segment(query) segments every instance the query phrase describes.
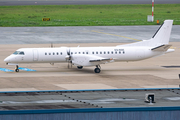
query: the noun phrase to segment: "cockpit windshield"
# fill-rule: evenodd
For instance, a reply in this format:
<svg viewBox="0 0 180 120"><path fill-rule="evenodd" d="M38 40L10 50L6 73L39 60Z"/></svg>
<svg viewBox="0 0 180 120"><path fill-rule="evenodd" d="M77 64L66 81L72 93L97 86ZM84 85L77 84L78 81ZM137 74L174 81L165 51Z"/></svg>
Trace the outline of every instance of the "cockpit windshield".
<svg viewBox="0 0 180 120"><path fill-rule="evenodd" d="M22 51L16 51L12 54L17 55L24 55L24 52Z"/></svg>

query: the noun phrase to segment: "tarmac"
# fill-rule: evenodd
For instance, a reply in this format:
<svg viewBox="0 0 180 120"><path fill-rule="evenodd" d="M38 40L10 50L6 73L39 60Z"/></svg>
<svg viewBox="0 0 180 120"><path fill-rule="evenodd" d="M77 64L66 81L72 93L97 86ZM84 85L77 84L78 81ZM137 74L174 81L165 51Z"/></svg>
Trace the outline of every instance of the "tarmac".
<svg viewBox="0 0 180 120"><path fill-rule="evenodd" d="M34 27L28 28L24 27L8 28L1 28L0 43L0 69L0 82L1 80L0 89L0 97L1 95L0 105L1 115L8 110L21 110L24 114L24 110L57 109L63 109L63 111L68 109L83 108L139 108L145 110L146 107L152 109L154 106L158 111L160 107L175 107L174 110L179 105L180 101L179 93L180 75L180 57L179 26L173 26L172 34L170 43L175 52L161 56L141 61L133 62L118 62L102 65L101 66L102 70L100 74L93 73L94 67L86 67L79 71L74 65L71 69L67 69L67 63L59 63L54 65L46 64L22 64L20 67L32 69L36 71L25 71L21 69L19 73L13 72L6 72L2 69L7 68L13 70L15 66L7 66L3 61L7 56L13 53L16 49L30 47L49 47L52 42L55 47L64 46L72 47L80 45L82 47L87 46L114 46L142 40L141 38L150 38L155 31L151 29L155 29L159 26L143 26L144 28L140 30L134 30L143 27L136 26L114 27L110 27L92 27L91 29L84 27L58 27L54 29L46 27L40 28ZM0 0L0 5L4 5L49 4L49 2L25 2L13 0L16 2ZM155 93L155 103L146 103L144 98L147 93ZM93 2L91 4L98 4L102 3L101 1ZM109 1L103 1L106 5ZM118 2L114 0L111 4ZM167 1L163 0L164 3L168 3ZM83 4L87 1L81 1ZM79 3L71 3L75 5ZM118 29L121 33L117 33ZM49 91L41 91L43 90L51 90ZM3 92L5 91L13 91L11 92ZM127 33L130 29L132 30L128 33ZM149 88L156 88L154 89L147 89ZM70 3L73 1L67 1ZM19 91L25 91L23 92L17 92ZM175 2L180 2L175 0Z"/></svg>
<svg viewBox="0 0 180 120"><path fill-rule="evenodd" d="M51 43L55 44L59 44L61 45L55 45L55 47L59 47L62 46L61 44L68 43L99 43L117 43L116 45L120 43L129 43L150 39L158 29L160 25L154 25L150 26L151 25L147 26L75 26L69 27L71 26L51 27L1 27L0 30L0 44L50 44L45 47L49 47ZM179 42L180 34L180 25L173 25L172 29L172 33L170 38L170 42ZM22 48L24 46L18 46ZM67 44L64 46L68 46ZM97 44L100 45L101 47L101 44Z"/></svg>
<svg viewBox="0 0 180 120"><path fill-rule="evenodd" d="M152 58L146 60L134 62L118 62L107 64L100 65L102 70L100 74L94 74L94 67L85 67L81 70L79 70L74 66L70 69L67 68L68 63L58 63L53 66L49 64L24 64L20 65L20 67L32 69L37 71L22 71L21 69L19 73L13 72L8 72L0 71L0 79L1 83L0 86L0 91L26 91L31 90L29 91L46 90L68 90L91 89L107 89L130 88L175 88L179 87L180 82L179 78L180 62L179 64L180 58L180 42L171 42L175 51L175 52L163 55L158 57ZM8 66L3 62L4 58L13 53L17 49L21 47L48 47L50 44L24 44L22 45L15 44L11 45L0 45L0 60L0 64L1 68L6 68L14 70L14 66ZM121 43L99 43L101 44L93 43L84 44L77 43L79 44L56 44L56 46L78 46L76 45L85 46L111 46L116 45Z"/></svg>
<svg viewBox="0 0 180 120"><path fill-rule="evenodd" d="M151 38L159 26L105 26L83 27L2 27L0 30L1 33L0 38L0 71L0 80L1 82L0 87L0 91L28 91L51 90L71 90L94 89L111 89L134 88L175 88L179 87L180 82L179 77L180 71L180 46L179 37L180 39L179 30L180 32L179 25L176 25L172 27L172 32L170 40L171 48L175 49L175 52L169 53L162 56L156 57L149 59L141 61L131 62L118 62L106 64L101 65L101 74L94 74L94 67L85 67L81 70L79 70L74 66L70 69L68 69L68 63L58 63L53 65L53 66L48 63L36 64L20 64L19 67L31 69L36 71L26 71L21 69L19 73L13 72L5 72L3 68L14 70L16 66L9 66L5 64L4 59L11 54L16 50L20 48L30 48L51 47L50 43L53 42L53 47L57 47L64 46L71 47L81 46L79 47L98 46L114 46L122 44L127 44L130 42L136 42L143 39L147 39Z"/></svg>
<svg viewBox="0 0 180 120"><path fill-rule="evenodd" d="M47 110L56 109L60 110L61 109L66 110L71 109L72 113L72 109L76 109L73 111L79 110L76 108L90 108L90 109L92 113L92 108L94 108L98 110L97 108L111 108L109 109L116 108L129 108L129 110L133 108L142 108L143 110L148 109L148 108L152 110L153 109L159 110L165 107L179 107L180 100L179 93L180 95L180 90L178 89L162 89L158 88L160 89L127 89L95 90L88 90L66 91L42 91L38 92L38 91L34 92L30 91L22 92L8 92L0 93L0 108L1 114L6 112L7 114L8 110L21 110L17 113L26 112L22 110ZM154 99L152 96L152 100L151 102L144 97L148 94L154 95Z"/></svg>
<svg viewBox="0 0 180 120"><path fill-rule="evenodd" d="M16 50L20 48L46 47L50 47L49 42L54 42L53 47L58 47L63 46L72 47L81 46L79 47L98 46L114 46L122 44L127 44L130 42L136 42L143 38L150 38L154 33L158 26L143 26L139 27L135 26L116 26L118 27L113 26L109 27L62 27L57 27L51 28L52 33L46 32L48 30L42 26L37 28L33 27L28 28L24 27L10 28L1 28L0 32L2 33L0 37L0 82L1 80L0 89L0 94L1 98L0 103L0 110L5 112L8 110L18 110L63 109L63 110L81 108L122 108L147 107L160 109L157 107L175 107L179 105L180 97L179 87L180 83L179 77L180 73L180 57L179 26L173 26L173 28L170 43L175 51L171 53L141 61L131 62L117 62L101 65L101 73L98 74L94 73L94 67L84 67L81 71L74 66L68 70L68 63L59 63L52 65L48 63L38 64L20 64L19 67L33 70L35 71L28 71L24 69L17 73L13 72L3 71L6 69L14 70L14 66L8 66L3 61L7 56L11 54ZM155 103L146 103L144 98L147 93L155 93ZM105 43L93 43L91 40L95 39ZM57 39L64 41L64 43L60 43ZM78 43L72 42L73 40ZM77 41L84 41L85 42L79 42Z"/></svg>

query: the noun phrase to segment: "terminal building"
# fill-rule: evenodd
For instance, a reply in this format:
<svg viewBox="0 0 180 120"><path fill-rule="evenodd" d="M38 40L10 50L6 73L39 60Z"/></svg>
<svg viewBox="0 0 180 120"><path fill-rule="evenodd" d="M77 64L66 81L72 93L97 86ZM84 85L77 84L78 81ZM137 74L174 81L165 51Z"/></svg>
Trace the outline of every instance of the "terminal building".
<svg viewBox="0 0 180 120"><path fill-rule="evenodd" d="M114 89L92 90L67 90L45 91L33 91L11 92L0 92L0 120L59 120L63 119L68 120L125 120L129 119L138 120L179 120L180 116L180 88L157 88L155 89Z"/></svg>

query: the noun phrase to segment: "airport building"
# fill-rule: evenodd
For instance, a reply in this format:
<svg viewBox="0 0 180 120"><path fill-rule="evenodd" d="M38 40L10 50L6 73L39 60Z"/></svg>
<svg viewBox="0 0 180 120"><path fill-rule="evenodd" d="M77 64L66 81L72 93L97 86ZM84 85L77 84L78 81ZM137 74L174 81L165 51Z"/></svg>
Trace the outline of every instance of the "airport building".
<svg viewBox="0 0 180 120"><path fill-rule="evenodd" d="M67 90L45 91L33 91L11 92L0 92L0 120L55 120L59 119L74 120L125 120L129 119L138 120L178 120L180 117L180 88L161 88L157 89L115 89L93 90Z"/></svg>

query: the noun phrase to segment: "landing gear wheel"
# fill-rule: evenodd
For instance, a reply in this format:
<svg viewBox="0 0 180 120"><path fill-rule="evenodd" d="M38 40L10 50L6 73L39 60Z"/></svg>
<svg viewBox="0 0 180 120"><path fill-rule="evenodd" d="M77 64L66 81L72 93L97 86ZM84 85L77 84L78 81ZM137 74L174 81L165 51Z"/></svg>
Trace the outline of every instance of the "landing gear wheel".
<svg viewBox="0 0 180 120"><path fill-rule="evenodd" d="M19 69L15 69L15 72L19 72Z"/></svg>
<svg viewBox="0 0 180 120"><path fill-rule="evenodd" d="M95 68L94 71L96 73L100 73L102 71L98 68Z"/></svg>
<svg viewBox="0 0 180 120"><path fill-rule="evenodd" d="M15 72L19 72L19 67L20 66L16 65L15 70Z"/></svg>
<svg viewBox="0 0 180 120"><path fill-rule="evenodd" d="M82 66L77 66L78 69L82 69L84 67Z"/></svg>

